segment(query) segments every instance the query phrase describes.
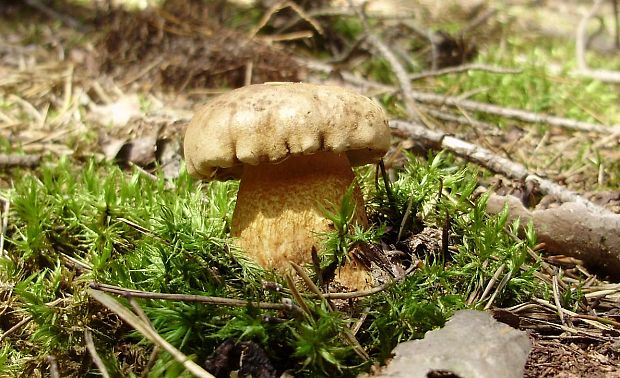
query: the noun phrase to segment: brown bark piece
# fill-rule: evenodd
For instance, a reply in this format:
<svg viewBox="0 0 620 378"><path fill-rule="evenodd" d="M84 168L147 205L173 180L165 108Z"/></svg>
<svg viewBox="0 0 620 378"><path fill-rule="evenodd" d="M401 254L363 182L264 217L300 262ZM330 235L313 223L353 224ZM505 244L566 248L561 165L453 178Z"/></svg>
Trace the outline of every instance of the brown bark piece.
<svg viewBox="0 0 620 378"><path fill-rule="evenodd" d="M515 197L492 194L489 199L487 209L489 213L495 214L501 211L506 203L508 204L510 221L520 217L522 228L532 221L537 234L538 241L545 243L545 249L552 254L560 254L573 257L583 261L590 267L614 277L620 277L620 214L602 214L592 211L582 204L575 202L567 202L556 208L530 211Z"/></svg>

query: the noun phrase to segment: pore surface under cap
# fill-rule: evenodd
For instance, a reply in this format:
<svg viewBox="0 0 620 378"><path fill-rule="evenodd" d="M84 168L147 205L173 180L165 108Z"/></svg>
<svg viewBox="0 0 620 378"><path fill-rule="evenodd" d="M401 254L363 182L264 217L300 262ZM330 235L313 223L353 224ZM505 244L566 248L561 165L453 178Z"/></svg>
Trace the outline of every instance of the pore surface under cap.
<svg viewBox="0 0 620 378"><path fill-rule="evenodd" d="M189 173L207 179L239 178L243 164L276 163L292 155L307 155L318 151L345 152L353 165L369 163L377 160L386 153L390 143L390 132L385 114L380 106L366 97L341 87L298 83L270 83L247 86L216 97L198 110L187 128L184 144L185 156Z"/></svg>

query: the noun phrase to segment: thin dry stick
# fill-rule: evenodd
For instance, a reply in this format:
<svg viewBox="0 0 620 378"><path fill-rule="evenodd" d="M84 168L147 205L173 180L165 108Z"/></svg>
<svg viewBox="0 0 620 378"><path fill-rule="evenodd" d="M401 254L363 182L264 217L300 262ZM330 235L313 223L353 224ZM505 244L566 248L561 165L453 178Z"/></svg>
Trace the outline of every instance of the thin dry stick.
<svg viewBox="0 0 620 378"><path fill-rule="evenodd" d="M310 290L313 293L319 298L326 302L330 311L335 311L333 304L326 300L319 288L317 287L307 274L303 268L297 264L293 262L289 262L289 263L300 277L301 277L305 284Z"/></svg>
<svg viewBox="0 0 620 378"><path fill-rule="evenodd" d="M490 130L497 130L496 126L490 123L476 120L468 117L461 116L447 112L442 111L435 109L428 108L424 108L425 112L435 118L445 121L474 126L475 127Z"/></svg>
<svg viewBox="0 0 620 378"><path fill-rule="evenodd" d="M32 317L31 316L27 316L19 322L5 332L1 335L0 336L0 343L6 338L15 332L20 329L25 325L29 323L32 319Z"/></svg>
<svg viewBox="0 0 620 378"><path fill-rule="evenodd" d="M538 245L533 248L526 246L526 250L533 260L538 263L549 276L555 276L555 270L551 266L551 265L544 261L540 255L536 250L543 248L544 244L542 245ZM507 233L515 242L519 243L522 240L507 227L504 228ZM559 281L559 285L564 289L568 288L567 284L562 281ZM539 272L534 272L534 275L540 279L541 273ZM543 279L543 281L548 281L547 279ZM525 267L524 263L521 267Z"/></svg>
<svg viewBox="0 0 620 378"><path fill-rule="evenodd" d="M14 94L9 94L9 100L19 104L23 109L27 113L35 120L37 124L44 124L44 118L38 110L29 102L18 96Z"/></svg>
<svg viewBox="0 0 620 378"><path fill-rule="evenodd" d="M154 331L156 331L143 309L140 306L134 297L129 297L128 300L133 309L135 314L147 325Z"/></svg>
<svg viewBox="0 0 620 378"><path fill-rule="evenodd" d="M298 291L290 274L286 273L285 278L286 281L292 296L298 304L298 305L308 317L312 318L312 313L311 311L305 302L299 291Z"/></svg>
<svg viewBox="0 0 620 378"><path fill-rule="evenodd" d="M120 87L125 87L140 79L165 61L165 56L159 56L149 63L142 69L136 74L126 79L119 83Z"/></svg>
<svg viewBox="0 0 620 378"><path fill-rule="evenodd" d="M607 330L611 329L597 320L592 320L585 318L582 320L587 324L588 324L598 329L603 330ZM555 305L545 300L537 298L534 298L533 301L547 308L552 311L554 311L558 308ZM567 315L573 317L577 316L578 314L572 311L562 308L561 309L562 312Z"/></svg>
<svg viewBox="0 0 620 378"><path fill-rule="evenodd" d="M144 378L148 377L150 370L155 364L157 360L157 356L158 356L160 351L160 347L156 345L154 345L154 346L148 361L147 364L141 373L140 378Z"/></svg>
<svg viewBox="0 0 620 378"><path fill-rule="evenodd" d="M55 356L51 355L47 355L46 359L49 365L50 374L50 378L59 378L60 376L59 374L57 361Z"/></svg>
<svg viewBox="0 0 620 378"><path fill-rule="evenodd" d="M403 95L405 107L408 115L411 119L422 120L423 118L415 102L411 95L412 91L411 83L408 74L396 56L378 36L372 32L368 23L365 15L355 6L351 0L348 0L349 7L355 11L362 24L367 36L366 40L377 49L378 52L385 58L392 69L397 79Z"/></svg>
<svg viewBox="0 0 620 378"><path fill-rule="evenodd" d="M64 94L63 105L59 111L59 115L54 118L57 120L65 113L70 109L72 100L73 88L74 66L73 64L69 64L65 73L64 72L65 79L64 88ZM41 124L40 127L41 127L45 124Z"/></svg>
<svg viewBox="0 0 620 378"><path fill-rule="evenodd" d="M359 331L366 320L370 312L370 308L366 306L362 312L362 313L360 317L351 328L352 335L356 335Z"/></svg>
<svg viewBox="0 0 620 378"><path fill-rule="evenodd" d="M60 255L66 264L77 268L78 269L86 271L92 271L92 266L89 264L85 262L81 261L74 257L68 255L63 252L60 252Z"/></svg>
<svg viewBox="0 0 620 378"><path fill-rule="evenodd" d="M486 103L463 99L451 96L447 96L419 91L412 91L411 95L414 100L424 103L457 107L472 111L477 111L532 123L540 123L563 128L587 132L592 132L608 134L614 131L613 127L588 122L578 121L541 113L536 113L512 108L508 108Z"/></svg>
<svg viewBox="0 0 620 378"><path fill-rule="evenodd" d="M615 29L615 45L616 49L620 49L620 8L618 2L618 0L611 0L613 8L614 17Z"/></svg>
<svg viewBox="0 0 620 378"><path fill-rule="evenodd" d="M6 230L8 226L8 216L10 208L10 201L6 198L0 196L0 201L4 202L3 203L2 214L2 219L0 225L0 257L7 256L7 252L4 249L5 236Z"/></svg>
<svg viewBox="0 0 620 378"><path fill-rule="evenodd" d="M138 316L146 325L150 326L153 331L156 332L156 329L155 329L144 311L137 302L134 297L129 297L129 302L132 307L134 311ZM149 358L147 365L141 373L141 377L147 377L150 370L155 364L161 348L157 345L154 345L154 347Z"/></svg>
<svg viewBox="0 0 620 378"><path fill-rule="evenodd" d="M7 337L18 330L22 327L27 324L32 320L32 316L27 316L15 325L9 329L1 335L0 336L0 342L1 342ZM68 298L58 298L52 302L46 303L46 305L51 307L56 305L66 300Z"/></svg>
<svg viewBox="0 0 620 378"><path fill-rule="evenodd" d="M509 271L503 278L500 282L484 308L484 310L487 310L491 308L496 297L504 288L512 277L512 271Z"/></svg>
<svg viewBox="0 0 620 378"><path fill-rule="evenodd" d="M323 293L322 296L326 299L350 299L363 297L372 295L380 292L386 290L390 286L406 278L409 274L422 265L422 261L416 261L401 275L388 282L370 289L358 291L341 293Z"/></svg>
<svg viewBox="0 0 620 378"><path fill-rule="evenodd" d="M400 241L404 231L406 225L411 215L413 204L413 200L414 194L413 194L409 197L407 206L400 225L397 237L397 242L399 242Z"/></svg>
<svg viewBox="0 0 620 378"><path fill-rule="evenodd" d="M557 274L554 274L552 278L552 283L553 295L554 301L559 318L562 324L566 325L566 321L564 317L564 313L563 309L561 305L559 289Z"/></svg>
<svg viewBox="0 0 620 378"><path fill-rule="evenodd" d="M594 333L589 332L579 329L573 328L563 325L558 324L540 319L532 318L527 317L527 321L535 323L544 324L550 327L557 329L574 334L586 336L593 339L601 341L608 341L608 339Z"/></svg>
<svg viewBox="0 0 620 378"><path fill-rule="evenodd" d="M505 264L501 264L487 284L481 296L478 300L479 301L480 301L484 300L491 291L493 287L503 272L506 266Z"/></svg>
<svg viewBox="0 0 620 378"><path fill-rule="evenodd" d="M244 86L247 86L252 84L253 69L253 65L254 65L252 60L248 60L245 65L244 80Z"/></svg>
<svg viewBox="0 0 620 378"><path fill-rule="evenodd" d="M488 150L436 130L430 130L420 125L409 122L394 120L389 123L392 128L414 140L434 149L446 149L467 160L471 161L488 169L495 173L500 173L514 180L535 182L543 193L555 195L561 202L577 202L594 212L600 214L613 214L608 210L595 204L581 196L567 189L560 185L531 173L524 166L497 155Z"/></svg>
<svg viewBox="0 0 620 378"><path fill-rule="evenodd" d="M293 32L285 34L262 36L259 38L263 41L267 43L290 41L302 39L312 38L314 34L310 31L300 31L296 32Z"/></svg>
<svg viewBox="0 0 620 378"><path fill-rule="evenodd" d="M320 35L323 35L323 29L319 22L315 20L310 16L300 7L292 1L287 1L286 0L277 2L272 6L270 7L257 24L250 32L248 35L248 39L254 38L259 31L264 27L265 27L273 15L278 12L282 9L289 7L302 19L309 23Z"/></svg>
<svg viewBox="0 0 620 378"><path fill-rule="evenodd" d="M584 314L576 314L571 316L574 318L590 320L591 320L604 324L610 325L616 328L620 328L620 322L613 320L614 319L605 318L597 316Z"/></svg>
<svg viewBox="0 0 620 378"><path fill-rule="evenodd" d="M175 360L183 365L186 369L199 378L213 378L215 377L202 368L177 349L156 332L152 328L136 315L120 304L107 294L95 290L89 289L89 295L113 312L137 330L144 336L152 342L160 347L173 356Z"/></svg>
<svg viewBox="0 0 620 378"><path fill-rule="evenodd" d="M478 282L475 287L470 293L466 302L467 305L472 305L477 299L479 293L484 283L484 278L480 275ZM488 259L485 259L482 264L481 269L484 270L488 267L489 261Z"/></svg>
<svg viewBox="0 0 620 378"><path fill-rule="evenodd" d="M602 81L616 83L620 83L620 71L614 71L595 69L591 69L587 64L585 55L587 40L587 27L590 20L599 12L604 0L595 0L593 5L589 11L584 16L581 20L577 28L576 41L575 50L576 48L576 57L578 69L576 72L577 75L595 79Z"/></svg>
<svg viewBox="0 0 620 378"><path fill-rule="evenodd" d="M168 243L162 238L156 234L152 231L142 226L137 223L130 220L122 217L119 217L115 219L123 223L134 229L138 232L142 234L153 238L156 239L161 242Z"/></svg>
<svg viewBox="0 0 620 378"><path fill-rule="evenodd" d="M286 304L271 303L265 302L254 302L247 300L243 300L220 297L203 296L197 295L160 293L141 291L93 282L89 285L91 289L115 294L124 296L150 299L171 300L187 302L193 302L217 305L237 307L245 307L249 305L261 309L265 309L278 310L299 313L302 311L296 306L290 306Z"/></svg>
<svg viewBox="0 0 620 378"><path fill-rule="evenodd" d="M409 75L409 80L418 80L450 74L471 71L482 71L501 74L517 74L522 72L522 70L518 69L494 66L476 63L471 63L452 67L448 67L441 69L429 71L425 71Z"/></svg>
<svg viewBox="0 0 620 378"><path fill-rule="evenodd" d="M99 355L94 344L91 331L87 328L84 332L86 346L91 356L93 361L97 367L99 371L104 378L110 378L110 375L103 361Z"/></svg>
<svg viewBox="0 0 620 378"><path fill-rule="evenodd" d="M303 268L296 264L292 262L290 262L291 265L298 274L306 284L309 289L328 305L329 310L334 313L335 309L334 306L324 297L320 290L309 277L306 273ZM349 328L345 328L342 332L345 339L352 347L355 352L363 359L367 361L370 360L370 357L353 334Z"/></svg>

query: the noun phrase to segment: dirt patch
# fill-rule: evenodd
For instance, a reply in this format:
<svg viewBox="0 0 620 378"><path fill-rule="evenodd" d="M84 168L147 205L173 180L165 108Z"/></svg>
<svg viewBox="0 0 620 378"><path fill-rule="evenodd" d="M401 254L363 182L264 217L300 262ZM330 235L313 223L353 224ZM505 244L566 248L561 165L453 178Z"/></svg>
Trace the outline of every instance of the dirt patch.
<svg viewBox="0 0 620 378"><path fill-rule="evenodd" d="M618 351L618 346L609 342L603 343L587 343L583 342L557 339L553 340L545 340L541 338L533 338L533 348L527 361L525 378L554 377L589 377L593 378L604 377L620 377L620 355Z"/></svg>
<svg viewBox="0 0 620 378"><path fill-rule="evenodd" d="M160 8L134 12L116 8L97 22L108 27L108 31L98 43L102 71L111 74L125 84L137 81L148 87L160 87L177 91L194 88L240 87L248 83L259 83L267 81L299 81L301 69L289 52L282 48L248 36L240 31L227 28L216 21L211 13L211 8L196 0L169 0Z"/></svg>

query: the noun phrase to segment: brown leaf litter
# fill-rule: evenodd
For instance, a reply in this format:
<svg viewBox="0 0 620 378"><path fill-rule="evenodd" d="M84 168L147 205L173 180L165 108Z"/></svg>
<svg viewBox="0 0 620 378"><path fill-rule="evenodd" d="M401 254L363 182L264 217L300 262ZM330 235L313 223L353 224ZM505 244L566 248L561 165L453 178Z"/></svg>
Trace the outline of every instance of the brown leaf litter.
<svg viewBox="0 0 620 378"><path fill-rule="evenodd" d="M213 9L196 0L167 0L160 8L134 12L116 9L98 20L98 24L107 26L108 30L98 43L97 48L100 52L101 69L127 84L138 81L147 89L161 87L178 91L195 88L240 87L247 83L259 83L267 81L300 81L301 69L289 52L279 46L265 43L256 38L250 38L240 31L227 28L216 22Z"/></svg>

